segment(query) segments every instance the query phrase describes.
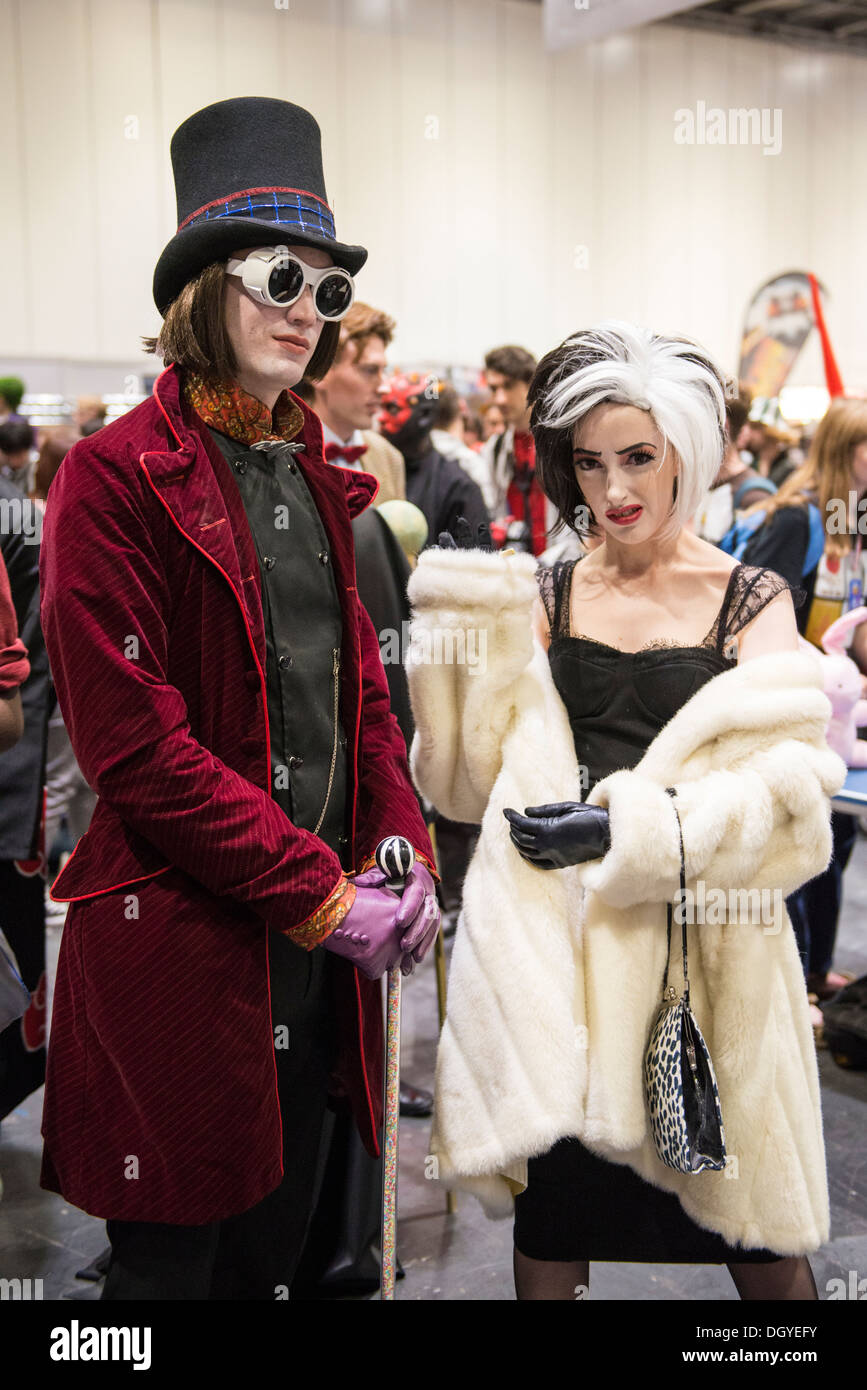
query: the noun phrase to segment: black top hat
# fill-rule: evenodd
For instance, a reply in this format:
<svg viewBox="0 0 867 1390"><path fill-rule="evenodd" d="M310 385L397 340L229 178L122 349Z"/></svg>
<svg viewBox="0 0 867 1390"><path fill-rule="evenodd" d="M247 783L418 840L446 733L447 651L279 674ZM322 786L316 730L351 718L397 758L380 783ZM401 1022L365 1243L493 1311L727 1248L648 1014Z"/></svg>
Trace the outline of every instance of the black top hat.
<svg viewBox="0 0 867 1390"><path fill-rule="evenodd" d="M174 298L191 278L211 262L227 258L233 250L295 242L329 251L334 263L355 275L367 259L367 249L336 241L333 215L325 193L319 124L307 110L284 100L259 97L240 97L214 103L194 113L176 129L170 145L177 201L178 230L160 256L154 273L153 292L157 307L163 316Z"/></svg>

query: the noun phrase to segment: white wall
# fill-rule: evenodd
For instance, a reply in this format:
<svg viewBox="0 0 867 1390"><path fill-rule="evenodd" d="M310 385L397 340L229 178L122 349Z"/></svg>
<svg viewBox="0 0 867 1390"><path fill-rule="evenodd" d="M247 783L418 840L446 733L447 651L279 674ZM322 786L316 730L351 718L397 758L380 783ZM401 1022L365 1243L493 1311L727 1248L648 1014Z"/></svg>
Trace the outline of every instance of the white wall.
<svg viewBox="0 0 867 1390"><path fill-rule="evenodd" d="M154 368L138 351L138 337L159 327L150 292L153 265L176 224L168 148L172 131L192 110L223 97L258 94L288 98L312 109L323 128L326 180L340 238L370 247L358 295L393 312L400 324L393 359L473 363L494 343L517 340L540 354L575 328L607 316L634 317L657 328L692 333L734 367L744 307L759 282L784 269L812 269L830 288L829 329L849 388L867 390L867 278L864 274L863 228L867 225L867 60L659 26L551 55L542 48L542 8L516 0L122 0L0 0L0 86L4 251L0 315L0 360L64 358ZM782 108L782 153L766 157L757 146L684 146L674 143L674 112L702 100L709 106ZM797 375L815 380L820 358L811 352ZM576 267L576 246L587 246L588 268Z"/></svg>

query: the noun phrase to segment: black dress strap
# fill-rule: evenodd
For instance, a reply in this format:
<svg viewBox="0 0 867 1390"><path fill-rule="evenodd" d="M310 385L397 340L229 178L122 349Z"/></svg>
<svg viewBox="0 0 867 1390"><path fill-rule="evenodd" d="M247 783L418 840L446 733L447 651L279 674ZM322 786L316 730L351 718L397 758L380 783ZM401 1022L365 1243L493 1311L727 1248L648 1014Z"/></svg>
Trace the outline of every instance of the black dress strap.
<svg viewBox="0 0 867 1390"><path fill-rule="evenodd" d="M717 621L717 641L716 646L717 654L722 656L724 647L732 635L729 629L729 617L740 572L744 567L740 565L734 567L728 581L722 605Z"/></svg>
<svg viewBox="0 0 867 1390"><path fill-rule="evenodd" d="M553 567L540 567L537 573L540 594L546 610L551 638L569 634L569 598L571 591L571 580L576 560L556 561Z"/></svg>
<svg viewBox="0 0 867 1390"><path fill-rule="evenodd" d="M742 563L733 570L720 614L717 638L717 651L721 655L726 644L745 627L782 591L787 590L791 593L793 604L797 610L808 596L804 588L792 585L774 570L750 566Z"/></svg>
<svg viewBox="0 0 867 1390"><path fill-rule="evenodd" d="M558 636L567 636L571 633L570 605L572 581L577 559L557 562L555 566L555 590L557 601L554 630Z"/></svg>
<svg viewBox="0 0 867 1390"><path fill-rule="evenodd" d="M563 561L557 561L553 568L554 593L555 601L554 618L552 628L552 635L561 635L561 631L563 604L563 589L564 565Z"/></svg>
<svg viewBox="0 0 867 1390"><path fill-rule="evenodd" d="M556 595L554 589L554 571L552 567L541 566L537 569L536 576L540 594L546 613L550 632L553 637L555 629L554 624L557 611Z"/></svg>

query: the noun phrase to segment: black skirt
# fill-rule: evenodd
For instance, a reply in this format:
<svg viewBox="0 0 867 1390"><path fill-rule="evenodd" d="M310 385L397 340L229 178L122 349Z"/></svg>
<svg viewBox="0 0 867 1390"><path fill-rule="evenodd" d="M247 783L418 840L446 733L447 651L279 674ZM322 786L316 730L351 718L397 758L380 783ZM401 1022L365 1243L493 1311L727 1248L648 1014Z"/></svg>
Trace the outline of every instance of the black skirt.
<svg viewBox="0 0 867 1390"><path fill-rule="evenodd" d="M785 1257L768 1250L731 1246L718 1234L701 1228L685 1213L677 1197L645 1181L627 1165L610 1162L594 1154L574 1138L559 1140L546 1155L528 1160L528 1188L515 1199L514 1244L521 1254L539 1260L719 1264L775 1261Z"/></svg>

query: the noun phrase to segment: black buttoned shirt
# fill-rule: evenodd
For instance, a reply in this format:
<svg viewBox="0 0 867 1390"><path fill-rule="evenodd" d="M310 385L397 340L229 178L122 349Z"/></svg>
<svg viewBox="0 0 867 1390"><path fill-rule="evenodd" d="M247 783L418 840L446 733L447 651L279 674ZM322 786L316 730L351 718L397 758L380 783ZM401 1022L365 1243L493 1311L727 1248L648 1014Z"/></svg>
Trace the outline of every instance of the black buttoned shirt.
<svg viewBox="0 0 867 1390"><path fill-rule="evenodd" d="M252 448L210 427L210 434L231 466L253 536L259 560L266 645L266 679L273 797L296 826L313 831L346 862L346 740L339 716L340 663L342 620L326 534L311 494L289 448L278 446L265 450Z"/></svg>

